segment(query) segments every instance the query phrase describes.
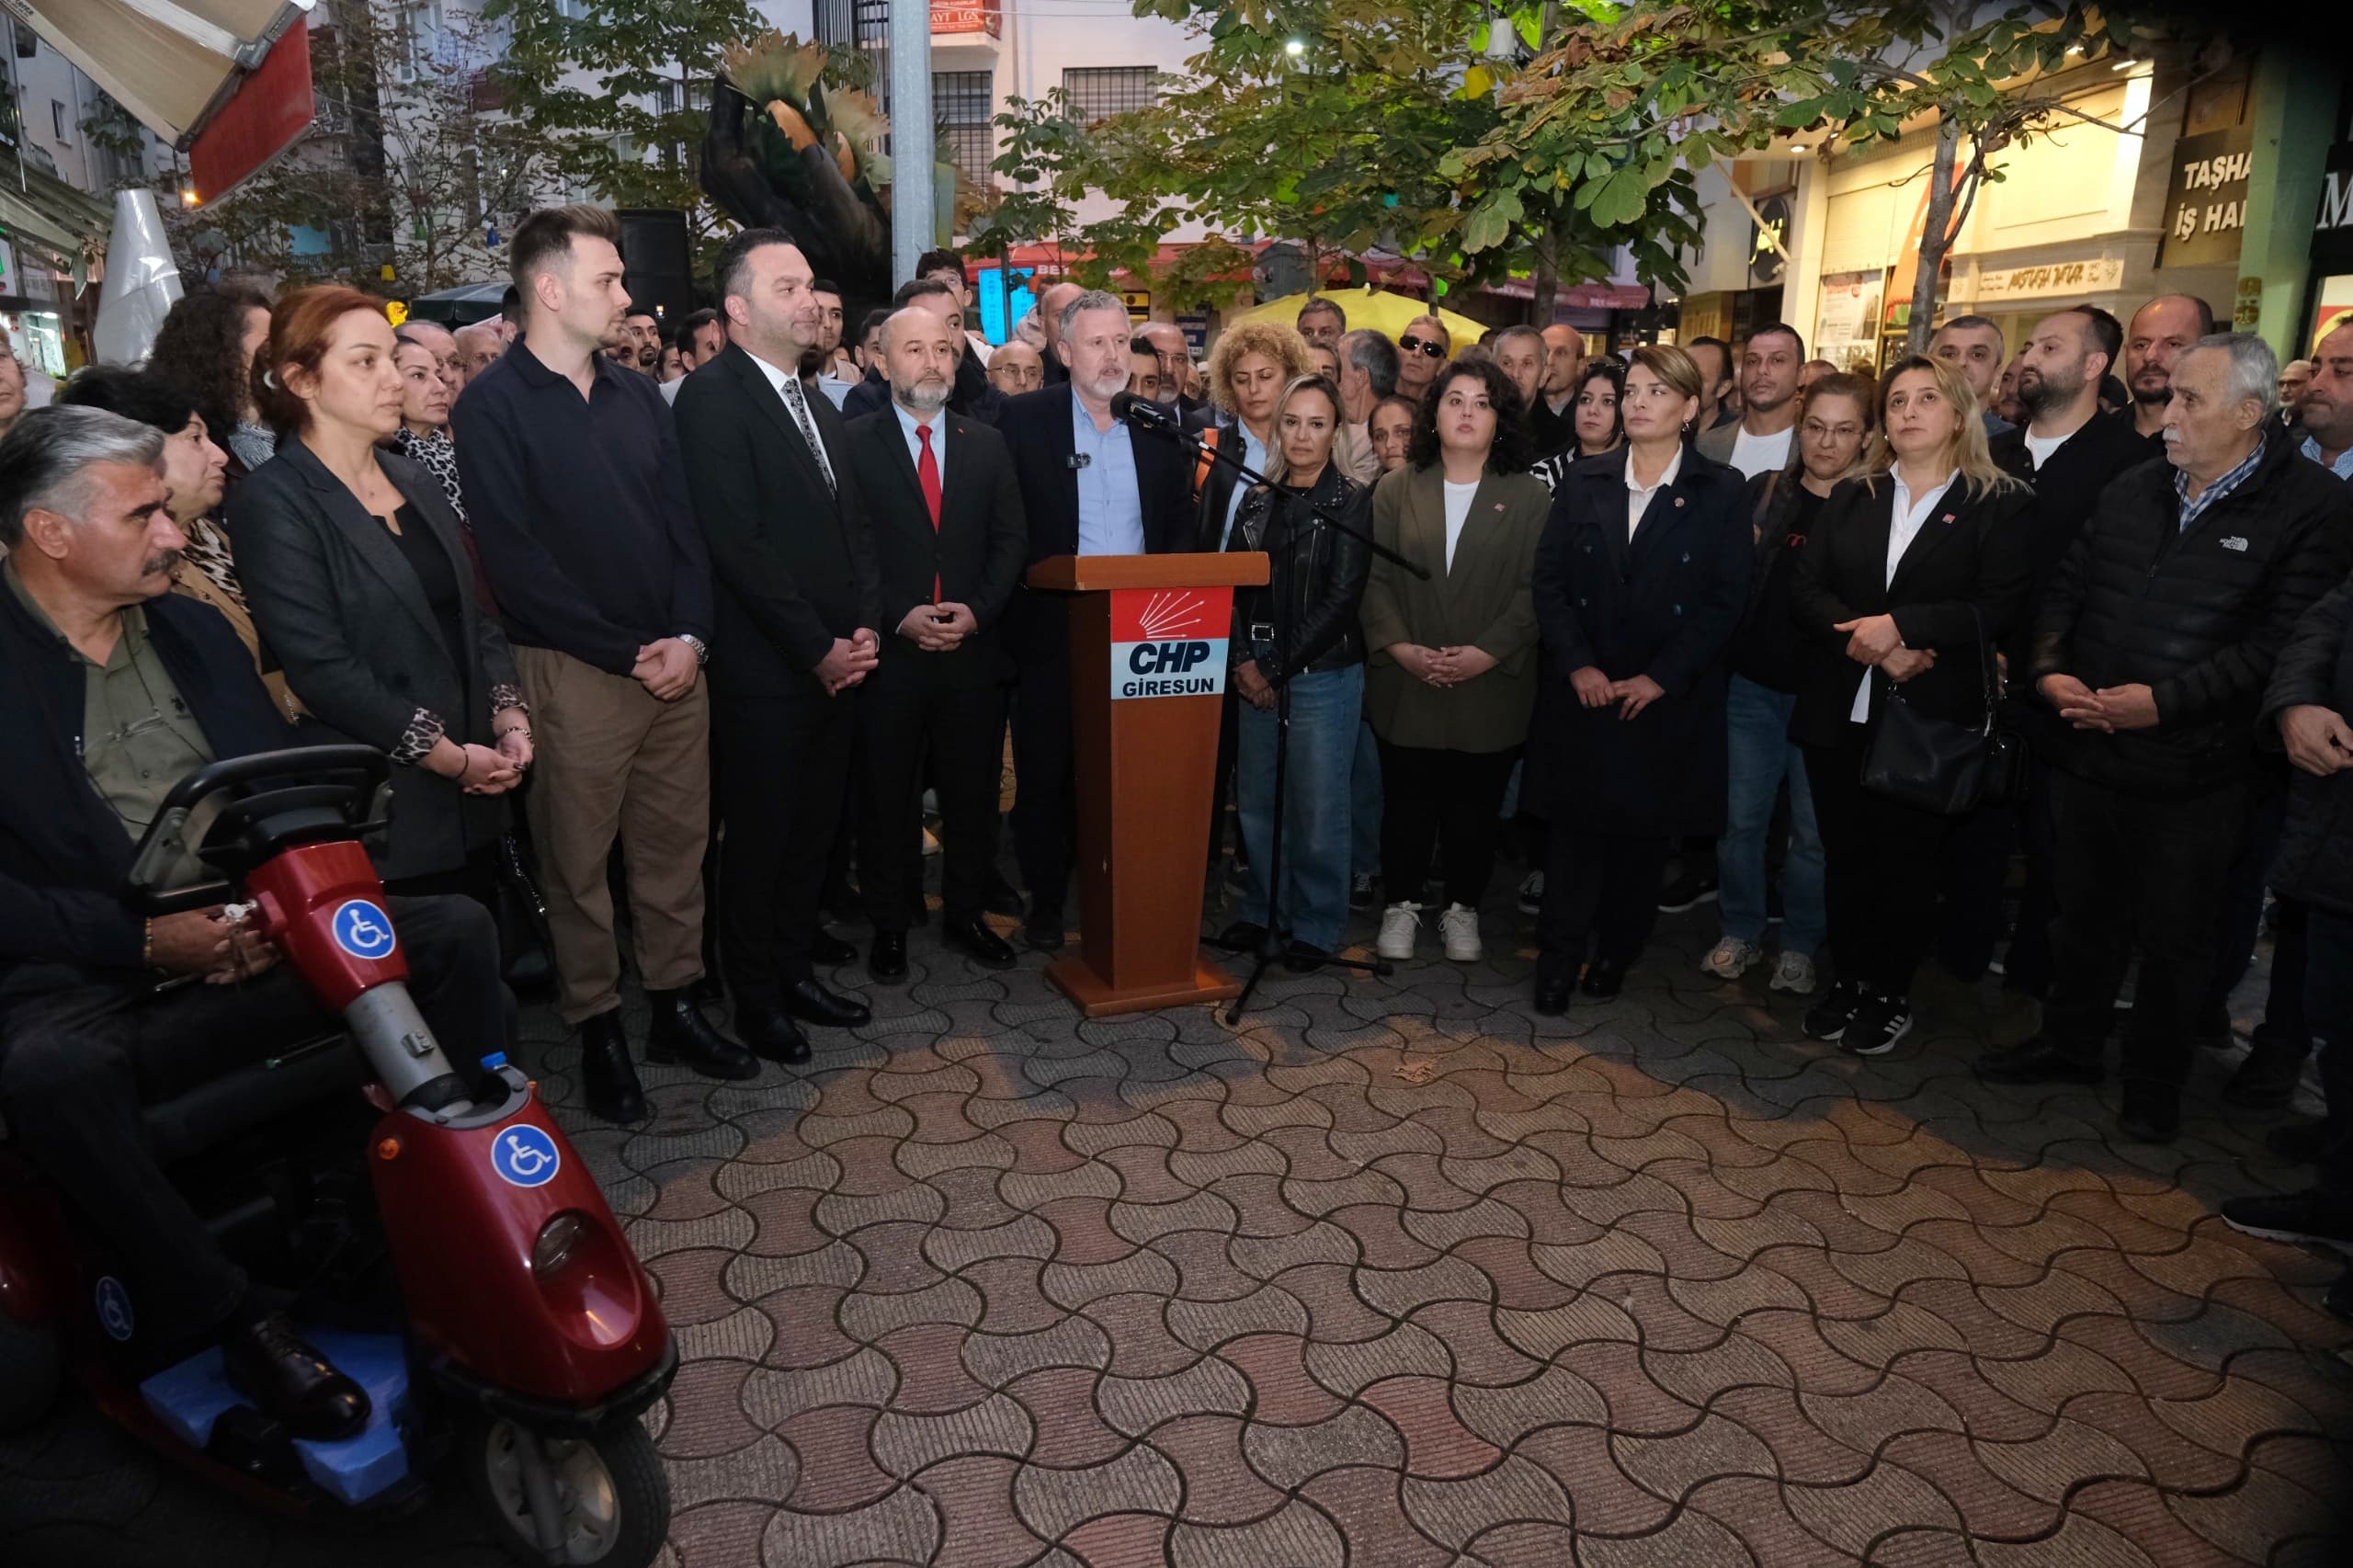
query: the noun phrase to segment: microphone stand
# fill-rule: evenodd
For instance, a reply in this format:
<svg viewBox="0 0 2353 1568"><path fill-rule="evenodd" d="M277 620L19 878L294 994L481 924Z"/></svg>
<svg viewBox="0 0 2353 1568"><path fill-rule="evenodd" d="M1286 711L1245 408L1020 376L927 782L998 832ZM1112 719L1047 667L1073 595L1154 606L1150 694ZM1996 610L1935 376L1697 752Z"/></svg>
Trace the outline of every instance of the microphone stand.
<svg viewBox="0 0 2353 1568"><path fill-rule="evenodd" d="M1205 454L1233 469L1240 480L1267 488L1275 502L1269 508L1269 526L1279 519L1285 523L1286 587L1296 589L1298 528L1291 525L1303 506L1310 528L1324 527L1365 543L1373 553L1427 581L1429 571L1340 519L1326 506L1304 496L1290 495L1220 443L1209 446L1180 428L1130 417L1132 426L1173 437L1198 457ZM1285 957L1280 916L1291 703L1291 679L1289 676L1276 687L1277 728L1269 842L1267 858L1267 916L1251 974L1223 1017L1229 1027L1236 1025L1256 988L1273 964ZM1271 595L1276 646L1287 653L1290 645L1291 592ZM1324 966L1358 971L1386 979L1394 970L1385 959L1350 960L1336 954L1323 960Z"/></svg>

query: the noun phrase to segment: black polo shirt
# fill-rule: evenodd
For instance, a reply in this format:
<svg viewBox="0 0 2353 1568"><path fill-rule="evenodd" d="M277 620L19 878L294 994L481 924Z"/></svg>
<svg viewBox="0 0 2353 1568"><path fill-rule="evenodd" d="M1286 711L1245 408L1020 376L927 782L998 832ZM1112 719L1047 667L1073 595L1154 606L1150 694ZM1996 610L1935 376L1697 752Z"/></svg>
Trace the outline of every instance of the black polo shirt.
<svg viewBox="0 0 2353 1568"><path fill-rule="evenodd" d="M519 339L494 364L470 381L450 415L466 510L482 564L513 643L556 650L614 674L630 674L641 645L683 633L710 642L713 619L710 557L688 501L671 413L650 379L595 354L591 394L584 399L574 381L543 365Z"/></svg>

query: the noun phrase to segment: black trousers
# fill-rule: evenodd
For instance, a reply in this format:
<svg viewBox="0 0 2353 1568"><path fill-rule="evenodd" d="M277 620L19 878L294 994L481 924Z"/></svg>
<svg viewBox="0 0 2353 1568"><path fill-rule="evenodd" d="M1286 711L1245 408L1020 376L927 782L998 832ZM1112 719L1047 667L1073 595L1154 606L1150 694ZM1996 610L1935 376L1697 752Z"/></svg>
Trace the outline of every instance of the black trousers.
<svg viewBox="0 0 2353 1568"><path fill-rule="evenodd" d="M778 1007L784 990L813 977L809 948L818 926L820 895L850 779L862 689L855 687L834 697L802 694L775 697L726 696L713 704L713 729L719 735L721 813L725 823L721 945L728 983L738 1006Z"/></svg>
<svg viewBox="0 0 2353 1568"><path fill-rule="evenodd" d="M1478 908L1491 876L1501 826L1500 811L1518 750L1481 753L1399 746L1379 741L1383 791L1382 866L1386 896L1394 902L1415 899L1428 878L1435 846L1442 852L1445 902Z"/></svg>
<svg viewBox="0 0 2353 1568"><path fill-rule="evenodd" d="M1030 900L1029 923L1053 923L1063 912L1074 853L1075 812L1070 667L1066 655L1027 658L1018 665L1011 728L1017 789L1011 817L1017 857Z"/></svg>
<svg viewBox="0 0 2353 1568"><path fill-rule="evenodd" d="M2232 994L2251 966L2261 923L2265 886L2284 824L2288 792L2278 780L2265 779L2254 787L2242 846L2226 877L2218 915L2218 956L2202 1009L2208 1015L2225 1013ZM2308 1056L2313 1042L2305 1006L2309 907L2284 896L2278 901L2278 924L2264 1019L2255 1031L2256 1043Z"/></svg>
<svg viewBox="0 0 2353 1568"><path fill-rule="evenodd" d="M1915 972L1936 934L1940 856L1959 820L1915 810L1867 791L1859 783L1871 726L1851 725L1836 746L1805 746L1807 776L1825 858L1825 897L1829 936L1839 980L1898 1000L1908 996Z"/></svg>
<svg viewBox="0 0 2353 1568"><path fill-rule="evenodd" d="M2123 1051L2125 1077L2179 1088L2188 1077L2196 1019L2215 971L2220 938L2215 909L2245 828L2250 791L2242 782L2183 798L2154 799L2059 772L2054 777L2059 915L2051 933L2055 974L2044 1009L2043 1038L2078 1059L2099 1062L2113 1017L2113 1005L2136 945L2143 958Z"/></svg>
<svg viewBox="0 0 2353 1568"><path fill-rule="evenodd" d="M977 645L943 653L892 646L861 688L861 774L858 835L862 890L875 930L904 932L921 890L921 799L926 755L943 823L942 912L949 921L980 916L996 849L996 809L1004 698L995 675L998 655L993 646Z"/></svg>
<svg viewBox="0 0 2353 1568"><path fill-rule="evenodd" d="M2353 917L2315 906L2309 908L2307 933L2310 963L2306 974L2303 1010L2320 1044L2320 1071L2325 1097L2328 1131L2321 1157L2320 1187L2336 1200L2341 1212L2353 1208Z"/></svg>
<svg viewBox="0 0 2353 1568"><path fill-rule="evenodd" d="M1549 824L1542 905L1539 923L1540 983L1574 980L1590 938L1596 945L1596 956L1629 966L1638 958L1656 922L1659 898L1673 841L1665 835L1631 835L1575 831L1573 824L1554 821Z"/></svg>
<svg viewBox="0 0 2353 1568"><path fill-rule="evenodd" d="M0 1019L0 1103L17 1147L105 1243L132 1290L135 1314L157 1345L200 1335L223 1320L245 1295L246 1282L155 1159L140 1111L335 1028L298 975L283 963L250 983L231 986L188 983L159 994L141 983L82 985L30 997ZM488 911L468 898L388 898L388 908L410 964L412 996L452 1062L466 1065L506 1046L507 1022L495 926Z"/></svg>

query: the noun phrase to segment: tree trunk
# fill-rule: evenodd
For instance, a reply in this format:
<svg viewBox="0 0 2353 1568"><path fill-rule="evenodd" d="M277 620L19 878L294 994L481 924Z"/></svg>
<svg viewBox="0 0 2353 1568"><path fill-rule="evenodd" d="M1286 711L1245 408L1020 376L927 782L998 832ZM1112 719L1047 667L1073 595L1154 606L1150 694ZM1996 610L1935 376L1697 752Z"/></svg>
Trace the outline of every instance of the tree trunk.
<svg viewBox="0 0 2353 1568"><path fill-rule="evenodd" d="M1908 354L1925 353L1939 301L1942 266L1953 242L1952 224L1956 195L1953 176L1961 131L1957 119L1948 114L1940 116L1929 177L1931 183L1927 200L1905 343Z"/></svg>
<svg viewBox="0 0 2353 1568"><path fill-rule="evenodd" d="M1540 329L1552 324L1559 280L1557 253L1551 245L1540 245L1536 247L1530 315L1530 322Z"/></svg>

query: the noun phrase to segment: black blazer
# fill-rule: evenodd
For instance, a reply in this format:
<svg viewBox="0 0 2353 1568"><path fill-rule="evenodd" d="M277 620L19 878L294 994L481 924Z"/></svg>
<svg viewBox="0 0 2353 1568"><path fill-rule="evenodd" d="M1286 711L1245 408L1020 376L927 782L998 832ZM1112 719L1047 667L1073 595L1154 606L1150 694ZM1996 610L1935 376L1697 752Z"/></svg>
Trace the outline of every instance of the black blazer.
<svg viewBox="0 0 2353 1568"><path fill-rule="evenodd" d="M1066 382L1007 399L998 424L1013 459L1028 526L1027 568L1055 556L1075 554L1079 544L1078 486L1071 407L1075 395ZM1147 553L1176 552L1190 550L1194 533L1189 484L1192 460L1180 442L1166 435L1134 429L1131 435ZM1018 590L1006 623L1008 647L1017 658L1066 656L1066 610L1059 597L1024 588Z"/></svg>
<svg viewBox="0 0 2353 1568"><path fill-rule="evenodd" d="M981 631L975 641L992 644L1024 567L1028 540L1020 491L1005 441L995 429L942 412L941 521L935 530L896 411L890 408L849 422L849 445L870 521L870 533L880 574L881 632L886 653L915 648L895 633L910 610L933 600L935 579L942 599L970 606Z"/></svg>
<svg viewBox="0 0 2353 1568"><path fill-rule="evenodd" d="M483 611L460 524L438 480L421 466L386 451L375 454L381 470L446 552L460 592L463 647L452 655L415 572L380 519L296 437L281 438L275 458L251 475L232 498L228 526L256 629L283 668L289 688L322 724L387 753L398 747L420 708L433 712L456 744L493 744L492 703L495 687L520 687L511 653L497 622ZM455 870L470 853L492 843L508 821L504 797L466 795L456 782L415 766L394 773L389 830L376 857L381 875L396 879Z"/></svg>
<svg viewBox="0 0 2353 1568"><path fill-rule="evenodd" d="M1215 459L1194 459L1193 479L1198 480L1194 499L1196 510L1194 551L1213 553L1224 550L1228 510L1236 487L1249 487L1233 468ZM1211 405L1186 419L1186 427L1196 438L1246 460L1245 438L1236 417Z"/></svg>
<svg viewBox="0 0 2353 1568"><path fill-rule="evenodd" d="M1906 646L1935 651L1938 662L1903 687L1903 697L1925 716L1965 723L1980 723L1984 714L1980 631L1997 648L2023 615L2032 574L2033 494L2023 486L1970 494L1966 479L1944 492L1904 554L1891 583L1884 565L1893 521L1894 481L1885 473L1844 482L1824 503L1798 561L1790 597L1801 637L1801 674L1790 734L1804 744L1835 745L1848 733L1854 697L1869 668L1846 656L1848 633L1830 630L1838 621L1892 612ZM1883 710L1883 699L1875 695L1872 713Z"/></svg>
<svg viewBox="0 0 2353 1568"><path fill-rule="evenodd" d="M0 1017L28 994L110 979L135 984L141 972L143 920L121 897L135 846L121 822L92 786L82 759L86 668L24 608L14 593L0 585L0 733L9 737L8 766L0 768ZM257 675L250 653L220 613L199 601L168 592L143 604L150 638L178 694L219 759L279 749L296 743Z"/></svg>
<svg viewBox="0 0 2353 1568"><path fill-rule="evenodd" d="M712 559L716 609L710 672L715 694L742 696L824 695L813 670L839 640L864 627L885 636L878 573L847 425L826 397L814 393L807 401L839 489L834 493L780 395L750 355L732 342L717 358L681 383L674 409L689 494Z"/></svg>
<svg viewBox="0 0 2353 1568"><path fill-rule="evenodd" d="M1532 768L1555 823L1586 831L1703 835L1722 827L1727 777L1724 707L1729 644L1745 607L1755 559L1743 475L1686 446L1676 481L1654 496L1630 541L1627 529L1626 448L1576 463L1563 474L1535 561L1533 598L1543 645L1540 720L1531 730ZM1575 700L1569 677L1590 665L1615 680L1647 674L1666 694L1630 723L1614 708L1587 710Z"/></svg>

